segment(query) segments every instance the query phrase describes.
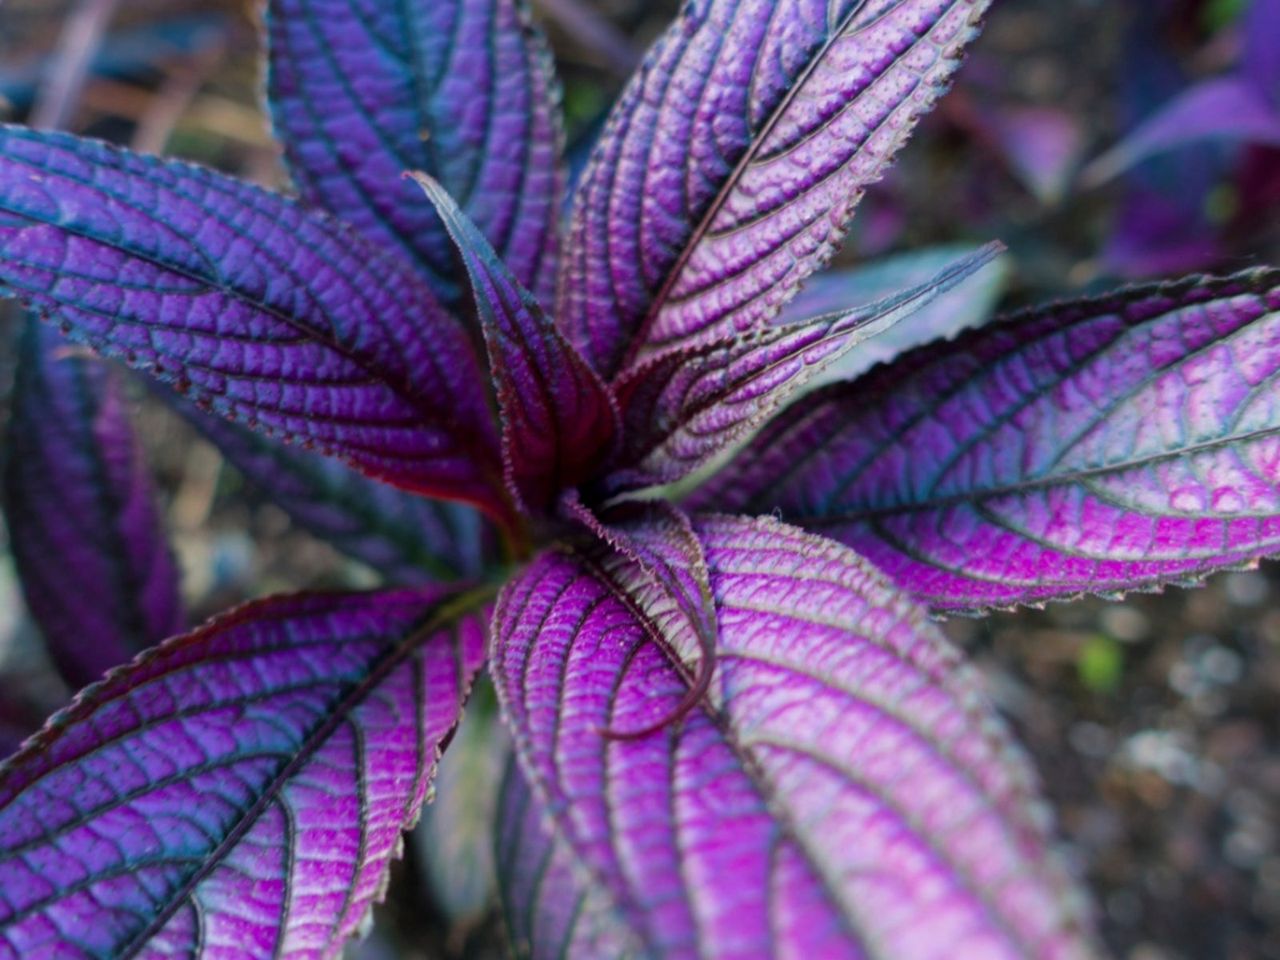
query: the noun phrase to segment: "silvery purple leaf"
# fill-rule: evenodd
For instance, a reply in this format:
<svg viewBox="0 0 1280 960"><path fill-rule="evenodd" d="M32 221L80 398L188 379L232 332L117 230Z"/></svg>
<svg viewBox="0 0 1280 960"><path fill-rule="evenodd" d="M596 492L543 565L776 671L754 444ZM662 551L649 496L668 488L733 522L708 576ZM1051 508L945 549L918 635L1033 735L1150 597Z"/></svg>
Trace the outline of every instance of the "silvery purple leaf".
<svg viewBox="0 0 1280 960"><path fill-rule="evenodd" d="M157 376L218 413L275 435L339 455L369 474L416 491L473 501L494 513L504 512L498 453L482 373L464 327L442 307L426 285L393 255L383 255L352 231L274 195L192 165L148 157L67 135L0 126L0 291L59 321L73 338Z"/></svg>
<svg viewBox="0 0 1280 960"><path fill-rule="evenodd" d="M478 577L495 557L496 546L493 528L475 509L460 503L427 499L373 480L336 459L272 441L227 420L200 412L191 404L166 391L166 401L211 442L258 493L285 511L297 525L385 575L393 585Z"/></svg>
<svg viewBox="0 0 1280 960"><path fill-rule="evenodd" d="M952 262L930 279L866 305L784 326L773 325L757 332L692 348L673 348L621 374L614 387L624 418L624 443L604 483L609 493L673 481L686 475L762 422L813 378L832 367L856 345L880 333L934 301L991 262L1003 248L995 243Z"/></svg>
<svg viewBox="0 0 1280 960"><path fill-rule="evenodd" d="M878 363L888 362L913 348L938 339L949 339L968 329L981 326L991 319L1010 278L1011 262L1009 255L1003 254L917 311L874 336L857 342L848 352L805 382L805 391L834 381L854 379ZM825 271L809 278L804 286L774 322L783 325L877 301L896 292L925 283L954 261L978 251L972 246L944 245L891 255L851 269Z"/></svg>
<svg viewBox="0 0 1280 960"><path fill-rule="evenodd" d="M555 824L523 776L513 755L507 764L499 793L496 830L494 836L498 883L502 899L502 913L512 954L519 960L642 960L653 956L637 940L603 886L589 881L563 837L557 836Z"/></svg>
<svg viewBox="0 0 1280 960"><path fill-rule="evenodd" d="M493 675L531 791L546 815L575 871L609 900L648 955L671 958L764 956L938 958L1068 958L1093 956L1084 908L1051 852L1033 775L985 699L978 681L925 615L872 566L841 545L768 520L712 517L693 521L707 560L719 624L716 674L707 699L683 721L642 739L607 738L602 730L642 728L669 714L692 682L689 652L667 643L637 586L650 580L642 568L600 548L544 553L502 592L495 613Z"/></svg>
<svg viewBox="0 0 1280 960"><path fill-rule="evenodd" d="M469 307L450 241L429 203L400 177L407 170L424 170L440 180L489 239L517 278L549 303L555 289L558 220L562 188L558 99L549 52L530 21L527 0L412 0L390 4L380 0L271 0L267 9L270 52L268 90L275 126L284 144L289 167L306 203L334 212L373 240L398 250L421 267L437 288Z"/></svg>
<svg viewBox="0 0 1280 960"><path fill-rule="evenodd" d="M169 550L144 454L131 428L129 409L116 373L103 361L63 341L54 330L29 316L22 336L6 443L3 488L11 546L27 602L61 674L74 687L86 685L154 643L181 631L185 624L178 569Z"/></svg>
<svg viewBox="0 0 1280 960"><path fill-rule="evenodd" d="M439 751L454 726L484 650L484 626L463 596L403 591L363 595L304 595L260 601L164 644L84 691L0 770L0 957L200 956L238 958L273 956L336 957L382 895L388 867L423 803Z"/></svg>
<svg viewBox="0 0 1280 960"><path fill-rule="evenodd" d="M577 189L556 315L594 366L608 376L659 349L705 342L759 329L835 250L864 188L882 175L918 120L945 88L988 0L711 0L686 4L623 94Z"/></svg>
<svg viewBox="0 0 1280 960"><path fill-rule="evenodd" d="M1223 279L1192 278L1029 311L948 343L924 347L854 382L809 395L775 420L694 500L728 509L779 513L788 521L845 542L934 608L962 611L1193 581L1217 569L1246 566L1280 549L1280 402L1273 387L1280 367L1280 270L1266 268Z"/></svg>
<svg viewBox="0 0 1280 960"><path fill-rule="evenodd" d="M420 174L415 177L440 214L454 240L471 281L497 392L503 426L502 441L508 487L516 501L532 512L549 508L560 491L588 479L610 451L619 429L619 414L611 391L545 313L536 299L512 276L490 245L437 181Z"/></svg>

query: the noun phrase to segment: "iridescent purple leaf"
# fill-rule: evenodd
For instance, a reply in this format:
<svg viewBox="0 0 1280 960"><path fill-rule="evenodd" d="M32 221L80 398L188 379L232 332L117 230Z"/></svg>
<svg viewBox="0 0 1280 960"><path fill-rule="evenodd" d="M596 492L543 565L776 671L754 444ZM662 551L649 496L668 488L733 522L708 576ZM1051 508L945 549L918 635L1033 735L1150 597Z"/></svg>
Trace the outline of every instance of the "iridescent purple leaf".
<svg viewBox="0 0 1280 960"><path fill-rule="evenodd" d="M719 622L718 666L708 699L682 722L638 741L605 738L602 729L639 729L668 714L689 689L692 652L669 643L637 588L650 579L640 566L597 549L545 553L504 590L495 613L494 676L524 772L579 875L603 890L649 954L665 957L736 957L1059 958L1092 956L1082 903L1050 848L1033 775L982 694L978 679L925 616L868 563L839 545L768 520L716 517L694 521L709 567Z"/></svg>
<svg viewBox="0 0 1280 960"><path fill-rule="evenodd" d="M0 127L0 291L59 321L72 337L155 375L224 415L278 436L338 454L367 473L415 490L476 502L497 514L502 510L498 455L483 379L467 333L408 268L337 223L264 191L187 164L136 155L101 143L16 127Z"/></svg>
<svg viewBox="0 0 1280 960"><path fill-rule="evenodd" d="M1276 42L1280 34L1280 0L1253 0L1244 21L1244 47L1241 66L1243 76L1258 89L1275 109L1280 113L1280 43Z"/></svg>
<svg viewBox="0 0 1280 960"><path fill-rule="evenodd" d="M1223 279L1193 278L1030 311L948 343L925 347L848 385L834 386L804 398L771 423L695 500L719 508L778 512L788 521L838 539L874 562L910 592L942 610L969 610L1193 581L1214 570L1244 566L1280 550L1280 400L1274 387L1280 372L1280 270L1266 268Z"/></svg>
<svg viewBox="0 0 1280 960"><path fill-rule="evenodd" d="M507 765L499 794L496 831L494 835L496 864L505 925L512 954L520 960L637 960L653 956L638 942L604 886L591 882L522 774L513 755Z"/></svg>
<svg viewBox="0 0 1280 960"><path fill-rule="evenodd" d="M609 493L673 481L689 473L763 421L817 375L838 363L855 345L889 329L900 320L925 307L991 262L1003 248L993 243L955 261L924 282L869 304L785 326L773 325L758 332L689 349L676 347L622 374L614 387L624 416L624 444L604 484Z"/></svg>
<svg viewBox="0 0 1280 960"><path fill-rule="evenodd" d="M710 0L686 4L622 96L576 193L557 316L595 367L610 376L633 360L665 347L695 344L758 329L835 250L864 188L880 177L916 123L943 90L988 0Z"/></svg>
<svg viewBox="0 0 1280 960"><path fill-rule="evenodd" d="M192 956L336 956L382 894L388 866L426 797L432 770L483 657L484 625L461 596L407 591L364 595L303 595L254 603L156 649L88 689L0 769L0 957Z"/></svg>
<svg viewBox="0 0 1280 960"><path fill-rule="evenodd" d="M965 330L986 324L992 317L1009 280L1011 265L1008 255L1004 254L888 329L855 344L848 352L814 375L803 387L808 390L830 382L853 379L877 364L890 361L913 348L938 339L950 339ZM901 290L926 283L953 261L977 252L973 247L959 245L930 247L890 256L851 269L827 271L813 276L775 321L779 326L846 309L854 305L874 302Z"/></svg>
<svg viewBox="0 0 1280 960"><path fill-rule="evenodd" d="M296 524L382 573L395 585L478 577L493 559L496 548L493 529L479 513L465 504L427 499L373 480L330 457L274 442L223 418L204 413L166 390L168 402L212 443L259 493L285 511Z"/></svg>
<svg viewBox="0 0 1280 960"><path fill-rule="evenodd" d="M1252 83L1236 77L1223 77L1193 86L1175 98L1145 121L1121 142L1091 164L1082 176L1090 184L1100 184L1152 156L1203 141L1218 140L1280 146L1280 111L1273 107Z"/></svg>
<svg viewBox="0 0 1280 960"><path fill-rule="evenodd" d="M131 428L129 410L116 373L105 362L65 343L54 330L29 316L22 337L6 444L3 489L12 549L29 608L63 677L75 688L91 683L141 650L184 629L185 619L179 592L180 576L167 544L144 454Z"/></svg>
<svg viewBox="0 0 1280 960"><path fill-rule="evenodd" d="M527 0L409 0L392 4L376 0L271 0L268 9L270 53L268 88L275 126L284 144L290 169L306 202L334 212L377 242L401 250L456 300L464 295L452 246L430 204L399 177L407 170L424 170L442 182L489 239L519 280L550 303L555 290L558 217L562 187L558 104L549 52L529 19Z"/></svg>
<svg viewBox="0 0 1280 960"><path fill-rule="evenodd" d="M528 291L510 273L485 239L438 182L420 173L415 177L445 222L469 274L488 351L503 421L503 448L508 486L518 502L534 512L550 506L559 492L589 478L608 452L619 428L619 415L611 392Z"/></svg>

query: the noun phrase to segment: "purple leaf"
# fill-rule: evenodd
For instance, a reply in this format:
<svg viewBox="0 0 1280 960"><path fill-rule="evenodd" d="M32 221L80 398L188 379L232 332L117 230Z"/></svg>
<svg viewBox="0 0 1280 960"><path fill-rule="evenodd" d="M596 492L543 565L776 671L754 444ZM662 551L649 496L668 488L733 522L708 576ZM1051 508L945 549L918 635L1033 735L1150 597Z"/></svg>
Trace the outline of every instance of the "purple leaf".
<svg viewBox="0 0 1280 960"><path fill-rule="evenodd" d="M689 473L763 421L810 380L836 363L857 344L890 328L901 319L926 306L990 263L1004 248L993 243L955 261L928 280L867 305L785 326L774 325L756 333L692 348L674 348L620 375L615 388L624 416L624 445L605 484L609 493L677 480Z"/></svg>
<svg viewBox="0 0 1280 960"><path fill-rule="evenodd" d="M75 687L86 685L155 642L183 630L185 619L179 592L180 577L167 544L143 452L131 428L128 408L115 371L102 361L68 345L51 329L29 316L20 346L3 476L6 513L14 556L28 605L64 678Z"/></svg>
<svg viewBox="0 0 1280 960"><path fill-rule="evenodd" d="M1062 958L1091 956L1086 919L1050 847L1032 773L982 694L977 678L927 619L877 571L846 548L768 520L716 517L694 522L708 562L720 623L718 663L710 697L681 724L641 740L605 739L602 728L638 728L669 713L689 686L688 650L673 650L633 587L648 578L638 566L560 551L544 554L502 593L495 615L494 675L523 769L580 875L606 894L650 955L668 957L728 956Z"/></svg>
<svg viewBox="0 0 1280 960"><path fill-rule="evenodd" d="M944 90L988 0L710 0L686 4L622 96L577 191L557 316L595 367L608 375L661 348L704 343L760 328L835 250L864 188L881 176L919 118Z"/></svg>
<svg viewBox="0 0 1280 960"><path fill-rule="evenodd" d="M394 257L380 254L353 232L280 198L198 167L147 157L66 135L0 126L0 291L60 321L72 337L157 376L220 413L271 434L334 453L376 477L417 491L472 501L494 513L502 512L497 448L481 372L465 329L440 306L428 288Z"/></svg>
<svg viewBox="0 0 1280 960"><path fill-rule="evenodd" d="M202 413L192 405L165 390L167 402L210 441L259 493L285 511L295 523L348 555L373 567L397 585L477 577L484 573L496 551L492 527L473 508L459 503L430 500L373 480L330 457L274 442L227 420Z"/></svg>
<svg viewBox="0 0 1280 960"><path fill-rule="evenodd" d="M1060 204L1067 194L1083 152L1083 131L1079 122L1068 111L1053 107L1017 106L1004 106L980 111L982 126L999 146L1002 158L1011 170L1042 205L1050 206Z"/></svg>
<svg viewBox="0 0 1280 960"><path fill-rule="evenodd" d="M1280 0L1253 0L1244 22L1244 47L1242 61L1242 75L1260 91L1275 110L1280 114L1280 43L1276 42L1280 34Z"/></svg>
<svg viewBox="0 0 1280 960"><path fill-rule="evenodd" d="M405 591L364 595L303 595L254 603L156 649L86 690L0 770L0 956L18 957L172 956L336 956L382 894L388 866L424 801L435 761L483 657L484 628L464 597Z"/></svg>
<svg viewBox="0 0 1280 960"><path fill-rule="evenodd" d="M556 828L511 756L503 778L498 801L495 857L504 919L512 954L519 960L597 960L604 957L620 960L638 960L651 955L640 946L603 886L585 880L565 839L554 832Z"/></svg>
<svg viewBox="0 0 1280 960"><path fill-rule="evenodd" d="M507 270L490 245L439 184L423 174L415 177L442 217L457 246L471 280L496 386L503 423L503 448L508 485L516 500L532 512L548 508L562 489L569 488L590 477L606 455L618 432L619 415L610 389L563 336L532 295Z"/></svg>
<svg viewBox="0 0 1280 960"><path fill-rule="evenodd" d="M1280 146L1280 111L1272 107L1253 84L1243 79L1225 77L1204 82L1190 88L1175 98L1140 125L1120 143L1091 163L1082 176L1091 186L1103 183L1146 159L1165 152L1208 140L1220 140Z"/></svg>
<svg viewBox="0 0 1280 960"><path fill-rule="evenodd" d="M790 522L833 536L871 560L914 595L943 610L970 610L1193 581L1216 569L1245 566L1280 549L1280 406L1273 386L1280 367L1280 272L1270 268L1223 279L1196 278L1033 310L948 343L925 347L849 385L831 387L803 399L767 427L695 500L727 509L777 511Z"/></svg>
<svg viewBox="0 0 1280 960"><path fill-rule="evenodd" d="M443 183L490 240L519 280L549 302L555 290L558 217L563 186L559 168L560 135L557 96L549 51L529 20L527 0L408 0L391 4L375 0L271 0L268 9L270 60L268 88L276 129L284 143L289 165L305 201L338 214L374 240L403 252L425 270L437 289L462 295L453 249L430 204L399 177L407 170L425 170Z"/></svg>

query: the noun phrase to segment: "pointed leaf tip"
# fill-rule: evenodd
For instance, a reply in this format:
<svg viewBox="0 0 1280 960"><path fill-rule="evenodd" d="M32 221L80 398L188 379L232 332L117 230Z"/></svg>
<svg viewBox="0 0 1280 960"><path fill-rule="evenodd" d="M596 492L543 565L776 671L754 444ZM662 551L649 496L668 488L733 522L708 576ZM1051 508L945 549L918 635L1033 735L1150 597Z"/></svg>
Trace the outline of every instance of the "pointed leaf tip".
<svg viewBox="0 0 1280 960"><path fill-rule="evenodd" d="M503 423L503 443L508 481L514 496L531 513L552 508L560 492L587 479L607 455L619 432L619 415L610 390L547 316L535 298L512 276L482 234L437 180L421 172L406 174L418 182L442 218L461 255L470 276L498 394Z"/></svg>
<svg viewBox="0 0 1280 960"><path fill-rule="evenodd" d="M613 387L623 412L624 440L605 480L605 488L612 493L679 480L761 424L816 377L835 366L857 345L885 332L952 289L994 260L1005 248L996 241L951 262L930 279L866 305L705 344L697 348L675 347L621 374Z"/></svg>
<svg viewBox="0 0 1280 960"><path fill-rule="evenodd" d="M564 178L560 165L561 134L557 87L549 48L531 17L528 0L342 0L269 0L266 21L269 49L267 87L273 122L293 178L308 205L333 212L376 243L409 259L449 305L469 308L448 237L428 204L396 177L403 170L427 169L450 189L520 281L549 302L555 290L559 219Z"/></svg>

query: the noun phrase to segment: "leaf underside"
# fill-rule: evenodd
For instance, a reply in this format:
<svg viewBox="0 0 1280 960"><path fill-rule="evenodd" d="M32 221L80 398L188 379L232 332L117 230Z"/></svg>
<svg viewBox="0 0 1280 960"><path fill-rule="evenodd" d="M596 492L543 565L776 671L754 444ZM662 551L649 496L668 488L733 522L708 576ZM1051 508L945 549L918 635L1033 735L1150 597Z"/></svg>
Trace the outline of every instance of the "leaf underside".
<svg viewBox="0 0 1280 960"><path fill-rule="evenodd" d="M101 143L13 127L0 127L0 291L59 321L70 336L174 385L198 403L274 436L323 449L382 479L417 491L463 499L501 513L498 452L482 374L467 333L407 266L379 252L349 229L272 194L191 165L133 154Z"/></svg>
<svg viewBox="0 0 1280 960"><path fill-rule="evenodd" d="M259 494L285 511L294 522L344 553L382 573L391 584L406 585L434 581L480 577L497 553L493 529L475 509L460 503L427 499L371 479L334 458L273 441L228 420L202 412L178 396L164 390L165 400L211 442Z"/></svg>
<svg viewBox="0 0 1280 960"><path fill-rule="evenodd" d="M914 595L943 610L965 611L1193 581L1216 569L1245 566L1280 549L1280 407L1274 387L1280 366L1280 271L1267 268L1223 279L1193 278L1030 311L958 339L922 348L850 384L834 386L808 396L776 418L693 502L749 512L779 512L786 521L832 536L868 558Z"/></svg>
<svg viewBox="0 0 1280 960"><path fill-rule="evenodd" d="M455 723L484 651L483 624L469 608L451 609L449 594L401 591L362 595L298 595L253 603L183 637L173 639L84 692L0 769L0 957L235 956L334 957L382 895L388 866L425 798L439 749Z"/></svg>
<svg viewBox="0 0 1280 960"><path fill-rule="evenodd" d="M28 316L20 344L11 415L7 428L3 485L6 517L14 558L28 606L64 679L73 687L86 686L148 646L183 630L185 618L179 590L180 576L165 537L148 468L130 422L130 413L117 374L108 364L64 342L53 329Z"/></svg>
<svg viewBox="0 0 1280 960"><path fill-rule="evenodd" d="M918 119L944 90L987 0L710 0L688 4L653 49L617 104L579 186L566 246L557 316L587 358L607 376L660 348L692 345L760 328L834 252L864 188L880 177Z"/></svg>
<svg viewBox="0 0 1280 960"><path fill-rule="evenodd" d="M291 172L306 203L335 213L376 242L398 251L417 264L450 304L470 307L449 238L428 202L400 177L405 171L422 170L439 179L488 238L517 278L549 304L555 288L558 222L562 189L558 103L549 51L529 20L527 0L403 0L271 0L268 9L269 62L268 99Z"/></svg>
<svg viewBox="0 0 1280 960"><path fill-rule="evenodd" d="M706 555L720 625L716 673L707 702L683 721L639 740L604 739L601 729L638 729L668 714L687 692L691 667L664 642L657 614L633 588L650 582L642 567L563 550L542 555L502 593L495 613L493 674L525 776L571 857L574 874L607 899L650 955L666 957L732 957L1063 958L1092 956L1079 893L1071 890L1051 853L1031 771L982 695L979 683L924 615L880 574L846 548L772 521L714 517L693 521Z"/></svg>

